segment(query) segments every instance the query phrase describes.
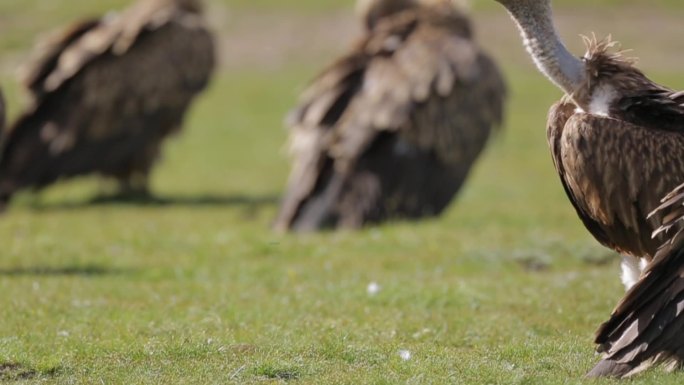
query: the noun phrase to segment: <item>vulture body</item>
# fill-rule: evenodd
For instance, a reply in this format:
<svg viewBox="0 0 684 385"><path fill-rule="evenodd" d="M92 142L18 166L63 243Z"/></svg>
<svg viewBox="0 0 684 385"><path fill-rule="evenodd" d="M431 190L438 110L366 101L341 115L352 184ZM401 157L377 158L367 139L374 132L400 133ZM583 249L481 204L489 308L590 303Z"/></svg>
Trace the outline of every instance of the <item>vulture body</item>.
<svg viewBox="0 0 684 385"><path fill-rule="evenodd" d="M547 136L553 160L564 189L585 226L599 242L623 255L623 282L630 291L614 315L618 319L628 312L635 323L624 341L621 334L624 323L609 322L598 332L596 340L605 359L588 375L626 377L669 358L680 358L670 348L684 341L672 338L671 330L683 331L681 322L669 315L658 318L659 327L647 328L643 322L664 312L672 310L669 294L684 282L671 279L678 273L670 268L674 260L680 260L679 253L670 246L658 251L669 239L665 231L656 231L670 216L663 210L652 211L659 207L661 199L684 181L684 95L652 82L628 59L612 49L615 44L608 39L602 41L586 38L587 52L580 60L572 56L559 39L552 22L550 0L497 0L507 8L521 30L526 45L539 69L567 94L551 108L547 128ZM648 305L632 299L649 296ZM659 288L654 292L652 286L657 283Z"/></svg>
<svg viewBox="0 0 684 385"><path fill-rule="evenodd" d="M201 17L201 8L197 0L142 0L120 14L78 23L56 34L40 45L36 57L24 70L24 80L32 99L29 107L3 136L0 158L0 204L6 204L17 191L24 189L40 189L60 179L91 173L117 178L124 194L147 194L149 172L158 156L163 139L181 128L184 115L194 97L207 86L214 64L213 40Z"/></svg>
<svg viewBox="0 0 684 385"><path fill-rule="evenodd" d="M278 231L311 231L323 228L356 228L394 218L410 219L441 214L464 182L472 165L484 147L493 128L501 123L506 91L504 81L495 63L477 47L473 40L468 19L447 0L369 0L361 2L359 7L367 28L366 34L352 51L324 71L303 94L300 104L289 116L291 153L294 159L288 187L275 226Z"/></svg>

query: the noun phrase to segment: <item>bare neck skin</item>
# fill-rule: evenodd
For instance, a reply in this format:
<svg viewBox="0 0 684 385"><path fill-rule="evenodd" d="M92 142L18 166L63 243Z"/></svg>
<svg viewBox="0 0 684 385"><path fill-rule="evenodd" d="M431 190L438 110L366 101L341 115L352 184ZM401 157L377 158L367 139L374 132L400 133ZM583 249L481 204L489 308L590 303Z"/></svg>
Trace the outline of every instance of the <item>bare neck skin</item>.
<svg viewBox="0 0 684 385"><path fill-rule="evenodd" d="M550 0L496 0L505 6L520 29L523 38L524 44L540 71L567 94L572 95L580 86L583 82L584 76L584 66L581 60L572 55L567 49L560 39L553 24Z"/></svg>

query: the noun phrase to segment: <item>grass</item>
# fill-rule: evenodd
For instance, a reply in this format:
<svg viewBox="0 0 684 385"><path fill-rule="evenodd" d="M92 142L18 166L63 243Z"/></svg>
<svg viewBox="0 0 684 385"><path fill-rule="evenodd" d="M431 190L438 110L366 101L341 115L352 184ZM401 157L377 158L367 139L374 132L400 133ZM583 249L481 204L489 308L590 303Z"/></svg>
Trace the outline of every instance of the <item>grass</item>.
<svg viewBox="0 0 684 385"><path fill-rule="evenodd" d="M268 231L288 169L281 150L285 137L280 121L303 83L324 63L292 60L269 72L247 68L220 71L210 91L198 102L181 137L169 143L154 179L154 190L173 201L165 206L85 205L98 190L98 181L88 179L62 184L37 196L23 194L0 221L0 244L4 245L0 265L0 382L20 383L271 384L577 384L594 362L592 333L622 294L614 255L598 246L581 227L556 178L544 140L545 109L559 94L529 67L505 66L513 90L507 127L493 141L458 200L443 218L417 223L396 223L362 231L299 236L279 236ZM684 380L683 374L667 375L656 369L636 379L635 384L677 384ZM16 34L45 28L40 24L6 28L0 43L9 53ZM28 16L33 2L6 1L1 6ZM684 84L684 76L660 72L653 75L667 84ZM94 6L96 2L73 1L70 15ZM10 101L15 112L19 103L16 87L10 81ZM366 289L373 282L381 287L373 296ZM40 14L52 21L67 16ZM408 361L399 356L404 349L412 354Z"/></svg>

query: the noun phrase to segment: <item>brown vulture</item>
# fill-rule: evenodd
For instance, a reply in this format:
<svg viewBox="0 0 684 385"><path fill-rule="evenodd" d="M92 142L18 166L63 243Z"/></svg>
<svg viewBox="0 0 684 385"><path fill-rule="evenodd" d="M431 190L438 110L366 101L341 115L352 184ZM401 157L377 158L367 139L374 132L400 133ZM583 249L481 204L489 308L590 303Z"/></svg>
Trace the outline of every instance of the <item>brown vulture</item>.
<svg viewBox="0 0 684 385"><path fill-rule="evenodd" d="M394 218L410 219L438 215L445 209L464 182L470 169L485 145L493 127L501 123L506 91L504 81L496 65L474 42L468 18L449 0L361 0L357 5L365 25L365 34L351 51L322 72L302 95L299 105L289 116L291 154L294 158L288 188L274 227L280 231L311 231L323 228L353 228Z"/></svg>
<svg viewBox="0 0 684 385"><path fill-rule="evenodd" d="M660 246L670 240L666 231L653 232L672 219L663 209L648 215L659 206L662 198L684 181L684 95L653 82L634 66L634 61L615 51L613 41L586 38L587 52L581 59L573 56L560 40L553 24L550 0L496 0L506 7L521 30L525 45L541 72L565 92L565 96L551 108L547 129L547 136L553 160L563 186L576 211L586 227L599 242L623 255L623 281L631 292L616 311L615 317L630 313L628 323L608 322L597 334L596 341L604 358L588 375L623 377L635 374L655 364L672 359L680 363L684 357L684 339L671 337L670 331L684 332L678 315L681 310L671 302L684 281L674 278L684 262L672 244L659 251ZM647 326L650 319L658 320L656 328Z"/></svg>
<svg viewBox="0 0 684 385"><path fill-rule="evenodd" d="M180 130L185 113L195 96L207 86L215 61L212 37L202 18L199 0L141 0L122 13L77 23L59 32L40 44L33 61L24 68L24 82L30 93L31 103L10 129L3 134L0 156L0 205L4 206L16 192L25 189L40 189L63 178L93 173L116 178L123 194L147 195L149 172L159 154L163 139Z"/></svg>

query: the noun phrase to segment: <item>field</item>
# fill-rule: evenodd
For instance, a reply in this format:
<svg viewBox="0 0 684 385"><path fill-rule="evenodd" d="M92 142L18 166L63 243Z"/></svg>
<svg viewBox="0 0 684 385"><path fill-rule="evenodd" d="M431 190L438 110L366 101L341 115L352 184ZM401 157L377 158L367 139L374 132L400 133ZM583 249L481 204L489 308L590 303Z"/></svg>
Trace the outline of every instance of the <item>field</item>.
<svg viewBox="0 0 684 385"><path fill-rule="evenodd" d="M168 204L95 204L90 201L104 186L94 177L65 183L38 194L22 194L0 220L0 310L0 383L135 384L583 384L582 376L596 362L592 342L593 332L622 295L617 257L597 244L582 227L559 184L546 147L544 128L546 110L561 94L533 70L504 11L483 1L475 5L474 16L482 45L502 63L512 89L507 122L477 166L461 195L443 218L417 223L396 223L361 231L299 236L278 236L269 230L287 174L282 119L306 81L348 44L357 31L346 1L227 1L211 3L211 16L222 48L222 65L211 88L194 107L184 133L170 142L154 178L153 188ZM655 80L684 89L681 46L683 8L678 2L608 2L597 8L592 1L557 1L561 32L575 52L582 52L578 33L612 34L642 58L640 64ZM35 36L79 16L98 13L124 5L124 0L1 0L0 5L0 76L14 116L23 104L22 94L12 74L25 58ZM636 384L679 384L684 376L654 370L630 382Z"/></svg>

